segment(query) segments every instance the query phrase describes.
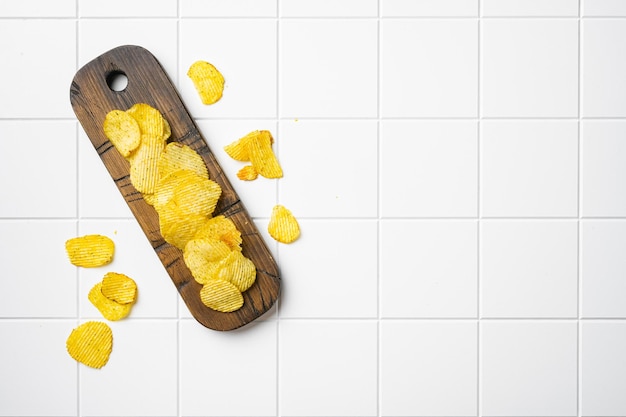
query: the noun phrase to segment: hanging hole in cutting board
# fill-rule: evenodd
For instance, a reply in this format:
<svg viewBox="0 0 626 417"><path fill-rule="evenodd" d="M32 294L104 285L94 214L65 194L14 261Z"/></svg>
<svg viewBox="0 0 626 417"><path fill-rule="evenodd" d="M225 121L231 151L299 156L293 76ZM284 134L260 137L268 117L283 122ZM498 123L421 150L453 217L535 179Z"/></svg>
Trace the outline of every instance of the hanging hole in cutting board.
<svg viewBox="0 0 626 417"><path fill-rule="evenodd" d="M108 86L111 90L116 92L120 92L125 90L128 84L128 78L124 72L117 70L118 71L113 71L107 75L106 80Z"/></svg>

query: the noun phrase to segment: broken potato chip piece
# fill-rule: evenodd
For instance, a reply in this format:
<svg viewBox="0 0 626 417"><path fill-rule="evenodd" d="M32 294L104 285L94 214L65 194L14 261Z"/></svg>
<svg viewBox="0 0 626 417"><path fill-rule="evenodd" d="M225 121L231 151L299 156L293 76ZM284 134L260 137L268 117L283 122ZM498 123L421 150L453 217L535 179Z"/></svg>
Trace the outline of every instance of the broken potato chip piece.
<svg viewBox="0 0 626 417"><path fill-rule="evenodd" d="M258 178L258 172L254 166L252 165L247 165L240 169L236 174L239 179L245 181L252 181Z"/></svg>
<svg viewBox="0 0 626 417"><path fill-rule="evenodd" d="M229 282L215 279L216 280L210 280L204 285L200 291L200 297L202 302L208 307L214 310L222 312L230 312L235 311L242 307L244 302L242 294L235 285Z"/></svg>
<svg viewBox="0 0 626 417"><path fill-rule="evenodd" d="M272 211L270 220L268 226L268 232L276 241L283 243L291 243L299 237L300 233L299 225L296 219L293 215L290 210L281 205L276 205Z"/></svg>
<svg viewBox="0 0 626 417"><path fill-rule="evenodd" d="M114 272L107 272L102 279L101 291L104 296L110 300L122 304L127 304L135 302L137 294L137 286L135 281L131 278L123 274Z"/></svg>
<svg viewBox="0 0 626 417"><path fill-rule="evenodd" d="M200 60L193 63L188 70L187 74L193 83L195 88L200 96L202 103L206 105L210 105L215 103L221 99L223 93L225 81L223 76L211 63Z"/></svg>
<svg viewBox="0 0 626 417"><path fill-rule="evenodd" d="M267 178L280 178L284 175L282 169L273 151L272 146L274 140L270 132L266 130L257 130L247 134L241 138L224 147L227 154L232 158L239 161L247 161L251 162L253 169L245 167L236 175L243 180L254 180L257 174Z"/></svg>
<svg viewBox="0 0 626 417"><path fill-rule="evenodd" d="M93 321L88 321L73 329L66 341L66 348L70 356L77 361L93 368L100 369L108 362L112 350L113 340L113 336L110 327L105 323Z"/></svg>
<svg viewBox="0 0 626 417"><path fill-rule="evenodd" d="M128 316L132 308L132 303L121 304L106 297L102 292L102 282L99 282L94 285L88 294L88 299L99 311L105 319L112 321L118 321Z"/></svg>
<svg viewBox="0 0 626 417"><path fill-rule="evenodd" d="M76 266L89 268L102 266L110 263L113 259L115 247L114 243L109 237L93 234L70 239L66 241L65 246L68 257L71 263Z"/></svg>
<svg viewBox="0 0 626 417"><path fill-rule="evenodd" d="M113 110L106 115L103 126L104 132L107 137L115 147L124 157L128 157L139 145L141 140L141 131L138 122L129 114L121 110Z"/></svg>

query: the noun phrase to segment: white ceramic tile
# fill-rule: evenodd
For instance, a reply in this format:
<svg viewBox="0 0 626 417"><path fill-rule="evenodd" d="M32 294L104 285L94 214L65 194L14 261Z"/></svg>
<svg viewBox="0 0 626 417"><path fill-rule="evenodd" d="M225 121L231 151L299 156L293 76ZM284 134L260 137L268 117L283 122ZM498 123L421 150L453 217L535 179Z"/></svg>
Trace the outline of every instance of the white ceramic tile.
<svg viewBox="0 0 626 417"><path fill-rule="evenodd" d="M381 223L380 253L381 311L383 317L415 318L428 317L477 317L477 225L475 221L444 221L387 220Z"/></svg>
<svg viewBox="0 0 626 417"><path fill-rule="evenodd" d="M235 331L227 332L216 332L205 328L192 320L183 320L180 325L180 379L181 383L180 410L182 416L276 416L276 363L277 325L275 321L255 323Z"/></svg>
<svg viewBox="0 0 626 417"><path fill-rule="evenodd" d="M72 217L76 215L76 128L74 122L50 121L1 121L0 126L0 145L4 150L0 155L0 183L2 187L2 197L0 201L0 217Z"/></svg>
<svg viewBox="0 0 626 417"><path fill-rule="evenodd" d="M377 17L378 11L378 5L376 0L320 0L316 1L302 0L284 0L279 2L280 6L280 13L281 17Z"/></svg>
<svg viewBox="0 0 626 417"><path fill-rule="evenodd" d="M101 319L103 315L87 299L88 291L108 272L115 272L124 274L136 281L138 289L138 297L128 318L152 318L177 317L177 304L179 296L175 286L134 217L128 220L87 220L79 222L78 235L93 234L99 234L107 236L115 242L115 252L113 261L108 265L97 268L80 268L79 305L82 316L94 319Z"/></svg>
<svg viewBox="0 0 626 417"><path fill-rule="evenodd" d="M623 296L626 292L626 258L623 252L626 242L626 224L622 221L594 221L588 220L582 222L581 235L581 259L582 267L581 271L582 289L581 304L582 316L587 318L608 317L626 318L626 307Z"/></svg>
<svg viewBox="0 0 626 417"><path fill-rule="evenodd" d="M65 342L74 326L74 321L38 320L1 320L0 325L0 373L2 377L0 381L0 416L77 416L77 391L78 387L76 367L76 362L66 353Z"/></svg>
<svg viewBox="0 0 626 417"><path fill-rule="evenodd" d="M433 17L446 16L473 17L478 15L478 0L384 0L380 1L381 9L381 17Z"/></svg>
<svg viewBox="0 0 626 417"><path fill-rule="evenodd" d="M582 54L581 58L582 72L582 116L587 117L626 117L626 86L621 78L626 68L626 42L620 41L626 37L626 22L622 19L584 19L582 25Z"/></svg>
<svg viewBox="0 0 626 417"><path fill-rule="evenodd" d="M277 0L180 0L181 17L275 17L277 13Z"/></svg>
<svg viewBox="0 0 626 417"><path fill-rule="evenodd" d="M280 136L277 144L280 162L285 176L278 181L280 201L300 216L313 217L376 217L378 208L377 189L378 164L377 159L377 124L373 121L333 121L287 120L280 123Z"/></svg>
<svg viewBox="0 0 626 417"><path fill-rule="evenodd" d="M180 26L179 51L180 93L188 109L196 117L268 118L276 116L276 44L277 21L266 19L184 19ZM189 67L198 60L204 60L210 62L221 72L225 79L225 85L222 98L211 106L203 105L192 82L186 75Z"/></svg>
<svg viewBox="0 0 626 417"><path fill-rule="evenodd" d="M626 414L626 398L623 394L626 383L626 322L594 322L584 321L582 325L581 366L581 374L582 396L581 401L582 409L581 416L621 416Z"/></svg>
<svg viewBox="0 0 626 417"><path fill-rule="evenodd" d="M10 0L0 0L0 15L2 18L17 17L76 17L76 0L61 0L53 2L46 0L24 0L19 2L15 2Z"/></svg>
<svg viewBox="0 0 626 417"><path fill-rule="evenodd" d="M475 322L435 321L424 322L397 321L386 321L381 324L381 403L381 416L466 416L477 415L477 326Z"/></svg>
<svg viewBox="0 0 626 417"><path fill-rule="evenodd" d="M80 416L170 416L177 415L178 378L177 373L177 328L176 321L151 321L126 319L109 324L113 334L113 349L107 364L102 369L95 369L80 365Z"/></svg>
<svg viewBox="0 0 626 417"><path fill-rule="evenodd" d="M578 129L576 121L487 121L483 123L481 153L481 173L482 215L488 217L549 217L576 216L578 208Z"/></svg>
<svg viewBox="0 0 626 417"><path fill-rule="evenodd" d="M626 16L626 3L622 0L581 0L582 8L582 16L600 16L621 17Z"/></svg>
<svg viewBox="0 0 626 417"><path fill-rule="evenodd" d="M607 217L626 216L626 195L623 191L626 187L626 166L623 162L626 158L626 123L622 121L587 121L582 122L581 147L582 215L586 217Z"/></svg>
<svg viewBox="0 0 626 417"><path fill-rule="evenodd" d="M437 20L387 19L381 22L380 83L381 112L383 117L473 117L477 116L478 72L478 22L473 19Z"/></svg>
<svg viewBox="0 0 626 417"><path fill-rule="evenodd" d="M280 116L291 118L318 117L375 117L377 113L377 22L373 20L327 19L292 19L281 21L279 27L279 80Z"/></svg>
<svg viewBox="0 0 626 417"><path fill-rule="evenodd" d="M373 221L349 220L341 221L333 220L300 220L302 235L295 243L279 246L279 254L282 282L280 316L290 318L336 318L372 318L377 316L377 223Z"/></svg>
<svg viewBox="0 0 626 417"><path fill-rule="evenodd" d="M0 317L71 317L77 314L77 276L75 267L70 264L65 251L65 240L75 236L76 224L71 221L56 221L36 220L8 221L2 220L0 224L0 264L4 265L0 278Z"/></svg>
<svg viewBox="0 0 626 417"><path fill-rule="evenodd" d="M380 193L381 209L383 217L473 217L477 215L478 171L478 151L477 124L473 121L385 121L381 123L380 144L380 168L381 186Z"/></svg>
<svg viewBox="0 0 626 417"><path fill-rule="evenodd" d="M1 73L3 81L0 85L0 113L3 118L73 117L69 96L70 84L76 69L76 23L69 19L3 19L0 28L0 50L2 50L3 62Z"/></svg>
<svg viewBox="0 0 626 417"><path fill-rule="evenodd" d="M481 316L486 317L522 317L526 318L549 317L577 317L578 242L577 221L484 221L481 226Z"/></svg>
<svg viewBox="0 0 626 417"><path fill-rule="evenodd" d="M490 19L482 21L482 72L481 76L482 114L486 117L576 117L578 113L578 22L574 19Z"/></svg>
<svg viewBox="0 0 626 417"><path fill-rule="evenodd" d="M138 17L142 18L147 17L177 17L177 2L170 0L109 0L105 2L97 2L86 0L78 0L78 9L81 17Z"/></svg>
<svg viewBox="0 0 626 417"><path fill-rule="evenodd" d="M175 19L134 19L84 19L79 21L78 29L79 43L79 65L82 66L105 52L122 45L138 45L150 51L164 68L171 80L176 84L177 76L177 23Z"/></svg>
<svg viewBox="0 0 626 417"><path fill-rule="evenodd" d="M291 320L279 322L279 414L286 417L295 416L375 416L377 412L377 326L375 322L363 321L304 321Z"/></svg>
<svg viewBox="0 0 626 417"><path fill-rule="evenodd" d="M483 416L575 416L577 412L577 324L572 322L529 321L482 321L481 336L482 412Z"/></svg>
<svg viewBox="0 0 626 417"><path fill-rule="evenodd" d="M546 17L550 16L561 17L578 17L579 0L483 0L482 9L483 16L495 16Z"/></svg>

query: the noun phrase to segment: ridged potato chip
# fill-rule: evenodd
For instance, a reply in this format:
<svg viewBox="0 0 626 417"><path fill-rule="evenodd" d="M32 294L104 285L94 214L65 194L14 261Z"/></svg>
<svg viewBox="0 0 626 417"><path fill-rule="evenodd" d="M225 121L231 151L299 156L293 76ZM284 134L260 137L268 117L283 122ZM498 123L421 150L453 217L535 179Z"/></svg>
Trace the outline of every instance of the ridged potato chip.
<svg viewBox="0 0 626 417"><path fill-rule="evenodd" d="M221 187L215 182L205 177L194 175L182 179L174 189L170 201L165 205L175 205L181 216L200 214L209 217L213 214L221 193Z"/></svg>
<svg viewBox="0 0 626 417"><path fill-rule="evenodd" d="M101 292L105 297L120 304L127 304L135 302L137 294L137 285L133 279L123 274L112 272L107 272L102 279Z"/></svg>
<svg viewBox="0 0 626 417"><path fill-rule="evenodd" d="M106 297L102 292L102 282L99 282L93 286L88 295L88 299L99 311L105 319L112 321L120 320L128 316L132 308L132 303L121 304Z"/></svg>
<svg viewBox="0 0 626 417"><path fill-rule="evenodd" d="M253 262L238 251L232 251L220 264L217 274L217 279L218 279L230 282L238 288L240 292L244 292L252 286L256 279L256 268Z"/></svg>
<svg viewBox="0 0 626 417"><path fill-rule="evenodd" d="M272 211L270 220L268 226L268 232L276 241L283 243L290 243L294 241L299 237L300 233L299 225L296 219L293 215L290 210L281 205L276 205Z"/></svg>
<svg viewBox="0 0 626 417"><path fill-rule="evenodd" d="M121 110L113 110L106 115L103 125L104 132L108 139L112 142L115 147L124 157L128 157L139 145L141 140L141 131L138 123L131 115Z"/></svg>
<svg viewBox="0 0 626 417"><path fill-rule="evenodd" d="M165 177L171 173L181 170L186 170L194 172L200 176L208 178L208 172L205 164L203 160L197 152L188 146L177 142L172 142L167 145L161 154L158 165L159 174L161 178Z"/></svg>
<svg viewBox="0 0 626 417"><path fill-rule="evenodd" d="M170 201L174 193L175 188L186 178L192 177L197 175L195 172L187 170L178 170L161 177L156 186L152 199L153 205L157 211L157 212Z"/></svg>
<svg viewBox="0 0 626 417"><path fill-rule="evenodd" d="M208 105L214 104L221 99L223 93L225 81L223 76L213 65L208 62L200 60L193 63L190 67L187 73L188 77L192 80L193 84L199 95L203 104Z"/></svg>
<svg viewBox="0 0 626 417"><path fill-rule="evenodd" d="M241 246L242 242L241 233L236 227L233 221L223 215L219 215L212 218L199 228L195 234L193 239L217 239L222 241L228 245L231 250L242 250Z"/></svg>
<svg viewBox="0 0 626 417"><path fill-rule="evenodd" d="M165 241L178 248L184 250L185 245L192 239L199 228L209 220L205 215L191 215L184 217L177 215L175 208L167 211L171 214L167 217L159 216L160 227L160 231Z"/></svg>
<svg viewBox="0 0 626 417"><path fill-rule="evenodd" d="M66 341L66 348L70 356L77 361L93 368L100 369L108 362L112 350L113 340L113 336L110 327L105 323L93 321L88 321L73 329Z"/></svg>
<svg viewBox="0 0 626 417"><path fill-rule="evenodd" d="M245 181L252 181L258 178L258 172L254 166L252 165L247 165L240 169L236 174L239 179Z"/></svg>
<svg viewBox="0 0 626 417"><path fill-rule="evenodd" d="M186 264L195 280L201 284L204 284L210 280L216 279L217 273L221 265L221 261L229 256L232 251L227 244L220 240L208 238L191 239L185 246L183 253L183 257Z"/></svg>
<svg viewBox="0 0 626 417"><path fill-rule="evenodd" d="M274 141L270 132L266 130L257 130L247 134L243 137L224 147L225 152L234 159L240 161L250 161L257 174L267 178L280 178L284 175L282 169L272 149L272 145ZM245 166L244 169L238 173L238 178L243 179L253 178L254 172Z"/></svg>
<svg viewBox="0 0 626 417"><path fill-rule="evenodd" d="M231 312L241 308L244 302L242 294L235 285L229 282L220 280L210 280L205 284L204 284L200 292L201 301L208 307L214 310L222 312Z"/></svg>
<svg viewBox="0 0 626 417"><path fill-rule="evenodd" d="M143 134L139 147L129 156L130 168L130 178L131 182L136 189L143 194L151 194L155 192L156 185L159 180L158 162L161 154L166 144L161 137L148 134Z"/></svg>
<svg viewBox="0 0 626 417"><path fill-rule="evenodd" d="M159 110L145 103L137 103L127 110L126 112L137 121L142 135L148 135L160 138L164 141L166 139L165 134L167 130L168 136L171 131L168 124L163 117Z"/></svg>
<svg viewBox="0 0 626 417"><path fill-rule="evenodd" d="M225 146L224 149L229 156L235 160L245 162L250 160L249 149L251 141L258 141L262 137L269 138L270 144L274 144L274 140L271 134L268 130L256 130L251 132L250 132L244 136Z"/></svg>
<svg viewBox="0 0 626 417"><path fill-rule="evenodd" d="M92 235L87 235L70 239L65 242L65 246L68 257L71 263L76 266L83 267L97 267L105 265L111 262L113 258L115 249L114 243L110 238L100 235L94 234Z"/></svg>

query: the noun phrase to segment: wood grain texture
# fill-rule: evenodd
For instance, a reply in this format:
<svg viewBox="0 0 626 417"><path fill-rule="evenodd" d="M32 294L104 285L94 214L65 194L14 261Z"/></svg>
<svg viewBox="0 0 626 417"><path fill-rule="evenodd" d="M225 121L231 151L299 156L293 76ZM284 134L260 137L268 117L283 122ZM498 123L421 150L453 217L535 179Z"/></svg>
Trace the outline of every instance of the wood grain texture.
<svg viewBox="0 0 626 417"><path fill-rule="evenodd" d="M70 91L71 104L78 119L111 176L190 311L197 321L208 328L216 330L230 330L238 328L254 320L269 310L279 296L280 288L280 279L277 265L248 213L189 114L172 83L156 58L143 47L129 45L119 47L105 53L87 64L78 71L73 79ZM231 219L242 233L243 243L243 254L253 261L257 269L256 283L244 293L244 306L233 313L221 313L204 306L199 297L201 285L196 282L185 264L180 250L166 242L160 234L158 216L155 210L143 200L141 193L134 188L130 181L129 164L114 147L104 134L102 126L107 112L116 109L126 110L136 103L146 103L158 109L170 124L172 133L169 142L176 141L189 146L200 154L207 166L210 178L221 186L222 193L214 214L222 214ZM107 77L116 73L124 73L128 79L128 84L123 91L114 91L107 85Z"/></svg>

